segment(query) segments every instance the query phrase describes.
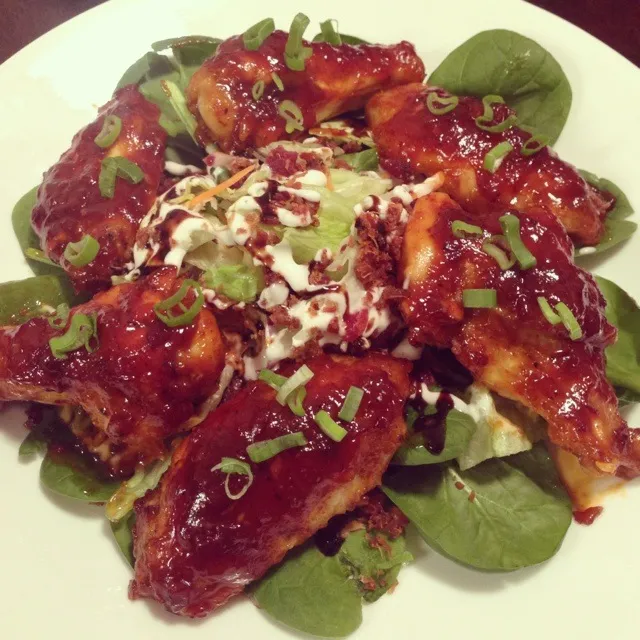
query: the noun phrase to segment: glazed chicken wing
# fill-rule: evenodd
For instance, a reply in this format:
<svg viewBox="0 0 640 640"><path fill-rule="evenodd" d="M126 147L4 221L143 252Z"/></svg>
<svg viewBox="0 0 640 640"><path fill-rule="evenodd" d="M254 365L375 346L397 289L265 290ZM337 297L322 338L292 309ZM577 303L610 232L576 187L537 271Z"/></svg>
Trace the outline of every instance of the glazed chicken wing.
<svg viewBox="0 0 640 640"><path fill-rule="evenodd" d="M55 330L46 318L35 318L20 326L0 328L0 400L28 400L42 403L79 405L87 412L96 428L104 433L107 452L97 451L114 470L128 473L137 464L150 462L166 454L165 439L183 430L185 423L197 413L201 403L217 390L219 375L224 365L224 345L214 317L207 309L202 309L190 325L171 328L163 323L154 312L154 305L174 293L180 284L173 268L165 268L133 284L123 284L95 296L93 300L72 310L70 315L85 314L96 318L97 338L90 346L92 353L83 347L55 358L48 340L65 333L65 328Z"/></svg>
<svg viewBox="0 0 640 640"><path fill-rule="evenodd" d="M581 244L596 245L604 232L604 219L612 201L586 183L574 167L559 159L548 146L533 155L522 155L521 150L531 135L515 126L501 133L493 133L479 128L475 121L484 111L482 100L472 97L460 97L457 106L446 114L436 115L427 108L426 101L430 95L441 98L451 97L444 90L413 83L376 94L367 105L367 115L383 166L398 177L417 173L430 175L442 170L445 176L444 190L470 212L488 212L498 204L512 207L525 212L545 206L560 220L571 237ZM492 173L483 167L486 154L503 141L510 143L513 148ZM494 122L502 122L514 112L503 104L494 104Z"/></svg>
<svg viewBox="0 0 640 640"><path fill-rule="evenodd" d="M135 550L135 577L129 590L132 598L150 597L158 601L173 613L194 617L203 616L241 592L247 584L261 577L271 566L281 561L285 554L328 523L331 517L354 508L362 496L380 483L381 476L406 433L403 415L404 402L409 392L408 363L374 353L359 359L343 356L321 356L306 362L315 375L306 385L305 416L300 418L276 401L274 390L262 381L253 382L216 410L181 443L159 486L136 504ZM365 393L354 420L343 424L348 433L340 443L324 435L312 417L323 409L336 419L350 386L360 387ZM225 456L250 463L252 479L244 496L231 500L225 491L225 475L216 467ZM247 445L301 431L307 439L306 446L290 448L261 463L249 462ZM230 476L227 488L236 495L248 481L246 474ZM282 373L291 374L296 367L289 366Z"/></svg>
<svg viewBox="0 0 640 640"><path fill-rule="evenodd" d="M424 67L411 44L404 42L390 46L361 44L333 46L326 43L303 43L313 50L302 71L292 71L285 63L284 54L288 33L275 30L256 51L246 50L241 36L233 37L221 44L215 55L204 63L191 80L187 94L188 106L199 122L198 134L203 143L214 141L224 150L237 152L249 148L261 147L288 136L287 122L278 110L287 101L292 101L300 109L304 122L297 128L301 131L339 114L363 107L367 99L377 91L409 82L420 82L424 75ZM255 86L264 83L264 91L259 97ZM273 74L281 80L283 88L278 88Z"/></svg>
<svg viewBox="0 0 640 640"><path fill-rule="evenodd" d="M63 154L59 161L45 173L32 215L32 226L40 238L42 249L49 258L58 263L67 271L76 289L94 291L110 284L111 275L123 272L126 264L130 262L138 225L153 203L157 193L164 166L165 131L158 123L160 113L157 107L146 100L135 86L131 85L118 91L113 99L102 107L96 120L76 134L69 150ZM121 177L116 178L115 192L111 198L102 195L99 183L103 159L121 157L136 164L145 176L139 183L133 184ZM95 259L84 267L75 267L62 257L68 242L78 242L84 235L90 235L100 243L100 249ZM117 116L121 121L121 131L111 146L103 148L94 142L108 116Z"/></svg>
<svg viewBox="0 0 640 640"><path fill-rule="evenodd" d="M528 406L547 421L550 441L579 457L582 463L605 471L633 475L640 473L640 440L619 415L616 396L605 374L604 348L615 340L616 331L606 320L603 312L605 303L592 277L572 262L572 243L557 220L545 210L525 214L509 211L520 220L522 241L538 261L534 267L524 270L515 265L504 270L481 248L490 237L501 233L498 213L471 216L445 194L433 193L419 200L408 223L404 243L401 279L409 290L401 310L411 330L411 342L451 348L456 356L472 373L475 379L499 394ZM538 298L545 298L551 307L564 302L580 326L571 340L568 328L562 322L552 325L543 314ZM494 289L498 295L495 308L464 308L463 291L468 289ZM480 226L484 231L481 235L454 236L451 225L456 220Z"/></svg>

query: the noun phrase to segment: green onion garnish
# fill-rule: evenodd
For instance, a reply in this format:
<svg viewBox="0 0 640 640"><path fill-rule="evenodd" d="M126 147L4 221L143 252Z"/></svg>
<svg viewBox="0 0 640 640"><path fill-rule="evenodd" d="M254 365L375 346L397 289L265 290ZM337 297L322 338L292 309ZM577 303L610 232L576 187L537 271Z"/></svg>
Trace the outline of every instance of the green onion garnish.
<svg viewBox="0 0 640 640"><path fill-rule="evenodd" d="M482 250L496 261L502 270L506 270L511 268L515 264L516 260L514 256L510 255L494 242L499 239L504 239L504 236L494 236L483 243Z"/></svg>
<svg viewBox="0 0 640 640"><path fill-rule="evenodd" d="M102 196L109 199L114 197L117 177L121 177L131 184L139 184L144 178L144 174L138 165L123 157L118 156L107 157L102 160L98 183L99 189Z"/></svg>
<svg viewBox="0 0 640 640"><path fill-rule="evenodd" d="M342 39L340 35L337 30L337 20L335 28L333 24L334 20L329 19L325 21L320 23L321 32L324 42L336 46L340 46L342 43Z"/></svg>
<svg viewBox="0 0 640 640"><path fill-rule="evenodd" d="M497 306L497 293L495 289L465 289L462 294L463 306L466 308L493 308Z"/></svg>
<svg viewBox="0 0 640 640"><path fill-rule="evenodd" d="M464 237L467 235L482 235L483 231L482 228L476 225L469 224L461 220L454 220L451 225L451 229L454 236L460 238Z"/></svg>
<svg viewBox="0 0 640 640"><path fill-rule="evenodd" d="M525 156L533 155L541 150L546 147L549 143L549 138L542 134L534 134L523 144L520 150L520 153Z"/></svg>
<svg viewBox="0 0 640 640"><path fill-rule="evenodd" d="M252 462L259 463L267 460L290 448L302 447L309 443L302 432L296 432L274 438L274 439L253 443L247 447L247 453Z"/></svg>
<svg viewBox="0 0 640 640"><path fill-rule="evenodd" d="M120 134L122 127L122 120L118 116L112 115L108 115L104 119L101 131L99 133L94 140L95 144L100 147L105 149L111 146L116 141Z"/></svg>
<svg viewBox="0 0 640 640"><path fill-rule="evenodd" d="M189 110L183 93L175 83L168 80L161 80L161 86L176 114L183 124L193 140L198 144L196 137L197 122L194 116Z"/></svg>
<svg viewBox="0 0 640 640"><path fill-rule="evenodd" d="M273 81L276 86L280 91L284 91L284 84L282 80L279 75L275 72L272 72L271 76Z"/></svg>
<svg viewBox="0 0 640 640"><path fill-rule="evenodd" d="M255 101L259 101L264 93L265 85L264 81L260 80L253 85L252 90L252 96Z"/></svg>
<svg viewBox="0 0 640 640"><path fill-rule="evenodd" d="M286 132L290 134L295 130L302 131L304 130L304 118L302 112L296 103L290 100L284 100L279 106L278 111L281 117L285 118L286 124Z"/></svg>
<svg viewBox="0 0 640 640"><path fill-rule="evenodd" d="M303 403L306 397L306 389L301 386L297 390L290 394L287 400L287 404L292 412L297 416L302 417L306 415Z"/></svg>
<svg viewBox="0 0 640 640"><path fill-rule="evenodd" d="M45 255L43 251L30 247L24 250L24 254L27 258L47 265L55 267L62 268L60 265L51 260Z"/></svg>
<svg viewBox="0 0 640 640"><path fill-rule="evenodd" d="M243 497L253 482L253 474L250 465L243 461L233 458L227 457L223 457L220 462L211 469L212 472L219 470L226 475L224 486L227 497L232 500L237 500ZM229 477L234 474L247 476L247 481L243 488L237 493L231 493L229 486Z"/></svg>
<svg viewBox="0 0 640 640"><path fill-rule="evenodd" d="M280 388L276 396L277 401L282 405L285 404L289 395L312 379L314 374L307 365L302 365L292 376L288 378L284 384Z"/></svg>
<svg viewBox="0 0 640 640"><path fill-rule="evenodd" d="M483 163L483 168L491 173L495 173L505 156L509 154L513 149L513 146L510 142L504 141L494 147L485 155Z"/></svg>
<svg viewBox="0 0 640 640"><path fill-rule="evenodd" d="M288 68L294 71L302 71L305 67L305 60L311 56L313 51L310 47L303 46L303 35L310 21L308 17L303 13L299 13L294 17L290 29L284 52L285 62Z"/></svg>
<svg viewBox="0 0 640 640"><path fill-rule="evenodd" d="M68 353L84 347L90 354L98 348L97 339L97 323L95 315L89 315L81 313L76 313L71 319L70 325L66 332L61 336L52 337L49 341L49 345L53 356L57 359L66 359ZM92 340L96 343L92 345Z"/></svg>
<svg viewBox="0 0 640 640"><path fill-rule="evenodd" d="M529 251L522 241L520 233L520 221L517 216L508 214L500 217L499 221L510 249L519 264L521 269L526 270L534 267L537 263L535 256Z"/></svg>
<svg viewBox="0 0 640 640"><path fill-rule="evenodd" d="M435 115L444 115L454 110L459 105L459 97L454 95L448 96L440 96L435 92L431 92L427 95L426 104L428 110Z"/></svg>
<svg viewBox="0 0 640 640"><path fill-rule="evenodd" d="M335 422L327 412L321 409L314 417L316 423L327 437L336 442L341 442L348 433L345 429Z"/></svg>
<svg viewBox="0 0 640 640"><path fill-rule="evenodd" d="M546 320L552 325L556 325L562 322L562 318L558 314L554 312L551 306L545 297L537 297L537 301L542 312Z"/></svg>
<svg viewBox="0 0 640 640"><path fill-rule="evenodd" d="M195 318L203 306L205 301L204 293L199 283L191 279L185 279L177 292L168 298L154 305L154 311L157 317L165 324L170 327L184 326L192 322ZM189 308L181 302L186 298L190 291L195 292L196 298ZM172 315L171 310L176 306L183 312L178 315Z"/></svg>
<svg viewBox="0 0 640 640"><path fill-rule="evenodd" d="M72 242L67 244L63 254L65 259L72 265L79 268L90 264L98 254L100 249L100 245L97 240L90 235L84 235L79 242Z"/></svg>
<svg viewBox="0 0 640 640"><path fill-rule="evenodd" d="M563 301L555 305L555 309L560 317L563 324L568 331L570 339L574 341L578 340L583 336L583 332L575 316L569 308Z"/></svg>
<svg viewBox="0 0 640 640"><path fill-rule="evenodd" d="M352 386L349 389L343 405L338 415L339 419L349 422L354 419L360 406L364 393L364 389Z"/></svg>
<svg viewBox="0 0 640 640"><path fill-rule="evenodd" d="M257 50L268 36L275 30L275 24L273 18L265 18L245 31L242 36L244 45L247 50Z"/></svg>
<svg viewBox="0 0 640 640"><path fill-rule="evenodd" d="M483 130L494 133L501 133L511 128L517 122L517 117L513 114L509 115L504 121L496 124L491 124L494 119L494 111L492 105L497 103L504 104L504 100L501 96L495 95L487 95L482 99L484 110L483 115L474 119L477 127Z"/></svg>
<svg viewBox="0 0 640 640"><path fill-rule="evenodd" d="M270 386L277 391L280 389L287 379L286 377L276 373L267 369L264 369L259 372L258 379L264 382Z"/></svg>
<svg viewBox="0 0 640 640"><path fill-rule="evenodd" d="M62 303L56 307L55 314L50 316L47 318L49 325L53 328L58 330L62 330L67 324L70 313L69 307L66 303Z"/></svg>

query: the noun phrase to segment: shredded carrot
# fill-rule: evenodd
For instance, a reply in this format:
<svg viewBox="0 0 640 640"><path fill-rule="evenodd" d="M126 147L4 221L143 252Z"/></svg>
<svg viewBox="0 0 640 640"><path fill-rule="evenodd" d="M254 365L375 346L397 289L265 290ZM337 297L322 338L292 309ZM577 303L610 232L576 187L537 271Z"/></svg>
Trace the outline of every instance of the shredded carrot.
<svg viewBox="0 0 640 640"><path fill-rule="evenodd" d="M258 165L250 165L216 186L198 195L191 200L188 206L191 208L205 201L209 200L223 191L232 186L244 177L256 169Z"/></svg>
<svg viewBox="0 0 640 640"><path fill-rule="evenodd" d="M331 176L330 170L327 170L327 186L328 190L333 191L334 191L334 187Z"/></svg>

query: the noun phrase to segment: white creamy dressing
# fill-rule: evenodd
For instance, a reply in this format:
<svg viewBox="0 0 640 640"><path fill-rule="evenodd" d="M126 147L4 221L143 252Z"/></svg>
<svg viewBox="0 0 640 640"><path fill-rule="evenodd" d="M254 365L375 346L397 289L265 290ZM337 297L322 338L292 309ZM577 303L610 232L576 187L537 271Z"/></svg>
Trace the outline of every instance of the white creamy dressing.
<svg viewBox="0 0 640 640"><path fill-rule="evenodd" d="M268 310L285 303L289 295L289 288L284 282L275 282L264 288L259 297L257 304L263 309Z"/></svg>
<svg viewBox="0 0 640 640"><path fill-rule="evenodd" d="M496 412L494 401L489 393L476 393L469 404L455 396L448 394L453 402L453 408L473 418L478 424L483 419ZM424 382L421 386L421 396L424 402L429 405L435 406L443 392L438 391L430 391Z"/></svg>
<svg viewBox="0 0 640 640"><path fill-rule="evenodd" d="M312 291L318 291L325 287L321 285L312 285L309 281L310 273L308 265L303 265L296 263L293 257L292 248L290 244L284 240L275 245L266 245L265 250L266 254L271 257L269 268L274 272L282 276L295 292Z"/></svg>
<svg viewBox="0 0 640 640"><path fill-rule="evenodd" d="M262 209L254 197L249 195L245 195L236 200L225 213L229 229L236 244L243 246L251 236L254 229L260 219Z"/></svg>
<svg viewBox="0 0 640 640"><path fill-rule="evenodd" d="M188 164L184 165L180 163L172 161L165 161L164 170L172 175L180 177L183 176L202 173L202 169L196 166Z"/></svg>
<svg viewBox="0 0 640 640"><path fill-rule="evenodd" d="M398 358L413 361L420 359L422 352L422 348L413 345L405 338L398 344L392 352L392 356Z"/></svg>

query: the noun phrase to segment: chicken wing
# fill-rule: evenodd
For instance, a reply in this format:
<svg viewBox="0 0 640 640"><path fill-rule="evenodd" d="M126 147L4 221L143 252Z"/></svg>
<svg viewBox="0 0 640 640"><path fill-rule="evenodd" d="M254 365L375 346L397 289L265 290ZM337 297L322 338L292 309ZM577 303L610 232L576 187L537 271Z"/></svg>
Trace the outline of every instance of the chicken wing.
<svg viewBox="0 0 640 640"><path fill-rule="evenodd" d="M263 43L258 50L250 51L245 48L241 36L233 37L221 44L214 56L205 62L192 78L187 93L188 106L199 122L198 134L202 142L217 142L223 150L237 152L249 148L261 147L286 137L287 120L278 112L286 101L292 101L300 109L303 120L298 126L301 131L336 115L363 107L367 99L377 91L405 83L421 81L424 75L424 67L411 44L404 42L392 46L372 45L347 45L333 46L326 43L303 43L314 52L306 61L304 71L292 71L285 63L284 54L288 33L276 30ZM255 91L261 82L264 88L261 97ZM283 88L279 89L273 75L281 80Z"/></svg>
<svg viewBox="0 0 640 640"><path fill-rule="evenodd" d="M66 270L77 290L94 291L110 284L111 275L123 272L126 264L132 260L132 251L138 225L153 203L157 193L164 166L165 131L158 123L160 113L157 107L146 100L135 86L131 85L120 89L111 101L102 107L96 120L76 134L69 150L64 153L58 162L45 173L32 214L32 225L40 239L42 249L49 258L58 263ZM121 157L136 164L145 175L139 183L133 184L120 177L116 178L115 192L112 198L102 196L99 184L103 159ZM62 256L68 243L77 242L85 235L90 235L99 242L100 248L96 258L84 267L75 267ZM121 121L121 130L115 142L106 149L95 143L108 116L117 116Z"/></svg>
<svg viewBox="0 0 640 640"><path fill-rule="evenodd" d="M524 212L546 206L562 223L572 238L584 245L596 245L604 232L604 219L612 203L584 180L573 166L559 159L548 146L531 155L522 155L521 150L531 135L515 126L501 133L485 131L476 125L475 119L484 114L482 100L472 97L460 97L457 106L446 114L436 115L426 105L427 96L450 97L446 91L417 84L410 84L379 93L369 101L366 111L383 167L397 176L419 173L430 175L441 170L445 176L444 190L470 212L488 212L497 204L513 207ZM513 147L493 173L484 168L483 163L488 152L502 142L509 142ZM493 104L495 122L502 122L514 112L503 104Z"/></svg>
<svg viewBox="0 0 640 640"><path fill-rule="evenodd" d="M135 550L135 577L129 590L132 598L150 597L158 601L173 613L195 617L203 616L224 604L283 558L285 554L328 523L332 516L351 510L364 494L380 483L381 476L406 433L403 415L404 402L409 392L408 363L374 353L361 359L324 355L306 362L315 375L306 386L305 417L298 417L276 401L275 391L262 381L253 382L216 410L182 442L159 486L136 504ZM245 495L232 501L225 492L225 475L215 468L225 456L248 462L247 445L300 431L309 443L302 447L291 448L262 463L251 463L252 480ZM312 417L324 409L336 418L351 385L365 390L354 421L343 424L348 433L341 442L334 442L321 431ZM247 475L230 477L228 488L235 493L247 482ZM294 367L289 365L282 373L291 374Z"/></svg>
<svg viewBox="0 0 640 640"><path fill-rule="evenodd" d="M528 406L547 421L550 441L579 457L582 463L605 471L636 475L640 473L640 440L619 415L616 396L605 374L604 348L615 340L616 332L604 316L604 300L591 276L573 263L571 242L559 222L546 209L524 214L511 211L520 221L522 240L538 261L533 268L523 270L515 266L504 270L481 248L491 235L500 234L499 213L471 216L445 194L433 193L419 200L407 226L400 277L408 290L402 309L414 343L450 347L461 363L471 371L475 378L499 394ZM582 335L572 340L563 323L552 325L543 314L538 298L545 298L552 308L561 302L567 305L580 327ZM497 307L482 309L464 308L463 291L468 289L494 289L497 293ZM452 223L457 220L481 226L483 234L458 237L452 232Z"/></svg>
<svg viewBox="0 0 640 640"><path fill-rule="evenodd" d="M131 471L136 464L149 462L166 454L165 439L181 431L186 421L197 413L200 404L216 391L219 375L224 365L225 350L215 317L204 308L190 325L172 328L164 324L154 312L154 305L174 293L181 282L175 278L175 269L169 267L157 271L136 283L120 285L97 295L89 302L73 309L70 315L85 314L96 318L97 340L91 349L79 348L61 357L55 357L49 343L50 339L65 333L65 329L54 329L45 317L35 318L20 326L0 328L0 400L27 400L49 404L80 405L89 415L95 427L106 435L109 448L107 461L115 471Z"/></svg>

